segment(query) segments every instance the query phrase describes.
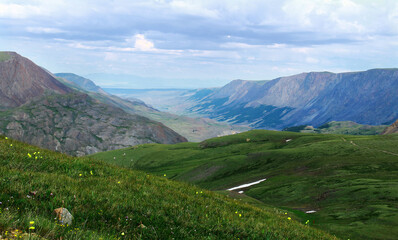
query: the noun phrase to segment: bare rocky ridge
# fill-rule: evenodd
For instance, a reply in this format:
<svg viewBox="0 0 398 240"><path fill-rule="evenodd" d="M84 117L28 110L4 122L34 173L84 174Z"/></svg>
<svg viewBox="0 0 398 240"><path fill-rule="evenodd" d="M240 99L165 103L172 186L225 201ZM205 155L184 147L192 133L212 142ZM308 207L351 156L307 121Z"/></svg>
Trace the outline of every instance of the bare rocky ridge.
<svg viewBox="0 0 398 240"><path fill-rule="evenodd" d="M63 94L72 92L72 90L58 81L44 70L28 59L21 56L14 52L1 52L2 54L6 54L10 57L6 60L0 62L0 106L4 108L17 107L31 100L42 96L46 93L51 93L53 92Z"/></svg>
<svg viewBox="0 0 398 240"><path fill-rule="evenodd" d="M27 143L73 155L83 155L146 143L162 143L169 144L187 141L186 139L167 127L160 123L135 114L129 114L117 107L102 103L88 95L65 85L54 78L52 74L38 66L31 61L13 52L0 52L2 59L0 63L0 110L0 133Z"/></svg>
<svg viewBox="0 0 398 240"><path fill-rule="evenodd" d="M385 135L385 134L389 134L398 133L398 120L396 121L390 126L385 129L382 134Z"/></svg>

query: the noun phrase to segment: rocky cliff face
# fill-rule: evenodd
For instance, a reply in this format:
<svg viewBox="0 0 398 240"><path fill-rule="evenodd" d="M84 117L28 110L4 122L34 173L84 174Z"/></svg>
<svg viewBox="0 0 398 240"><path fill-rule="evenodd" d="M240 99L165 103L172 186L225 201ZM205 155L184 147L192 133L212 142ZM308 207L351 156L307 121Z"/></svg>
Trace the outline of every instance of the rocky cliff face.
<svg viewBox="0 0 398 240"><path fill-rule="evenodd" d="M160 123L153 121L141 116L128 114L120 109L104 104L98 102L85 94L75 93L65 95L55 94L47 96L39 100L27 104L9 111L5 114L0 115L0 133L13 138L35 145L58 151L72 155L82 155L95 153L101 151L117 149L145 143L160 143L171 144L186 141L186 139Z"/></svg>
<svg viewBox="0 0 398 240"><path fill-rule="evenodd" d="M305 73L287 77L278 78L271 81L250 81L236 80L219 89L210 92L199 100L191 99L197 101L190 110L210 117L236 124L247 124L256 128L281 129L288 126L301 125L311 125L318 126L331 121L352 121L363 124L378 125L389 122L398 117L398 95L395 91L398 87L398 69L374 69L369 71L337 74L326 72Z"/></svg>
<svg viewBox="0 0 398 240"><path fill-rule="evenodd" d="M75 87L71 88L58 81L53 75L24 57L12 52L0 52L0 133L31 144L73 155L81 155L131 146L146 143L174 143L186 141L186 139L160 123L135 114L129 114L117 107L117 101L110 99L116 103L109 105L96 100ZM81 83L88 88L93 86L88 80ZM101 97L102 93L98 91L97 95Z"/></svg>
<svg viewBox="0 0 398 240"><path fill-rule="evenodd" d="M21 56L14 52L0 52L4 55L9 55L6 59L0 62L0 107L5 108L17 107L33 99L41 97L46 93L51 93L53 92L63 94L72 92L72 90L58 81L44 70L28 59Z"/></svg>
<svg viewBox="0 0 398 240"><path fill-rule="evenodd" d="M390 126L385 129L382 134L385 135L385 134L389 134L398 133L398 120L395 122Z"/></svg>

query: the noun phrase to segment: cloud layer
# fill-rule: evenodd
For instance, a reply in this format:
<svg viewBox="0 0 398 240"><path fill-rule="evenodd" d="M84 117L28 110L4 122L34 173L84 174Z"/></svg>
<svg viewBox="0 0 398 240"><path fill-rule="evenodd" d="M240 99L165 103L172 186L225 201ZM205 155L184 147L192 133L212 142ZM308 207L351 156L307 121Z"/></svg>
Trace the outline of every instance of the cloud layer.
<svg viewBox="0 0 398 240"><path fill-rule="evenodd" d="M44 0L0 0L0 45L3 50L17 51L54 72L66 71L84 75L96 73L136 75L166 80L170 87L203 87L207 85L218 86L236 78L249 79L270 79L278 76L293 74L305 71L338 71L361 70L378 67L394 67L398 56L398 1L392 0L369 1L365 0L217 0L146 0L142 1L120 0L109 1L105 0L60 0L56 1ZM102 84L118 86L118 79L108 80ZM134 86L134 78L123 87Z"/></svg>

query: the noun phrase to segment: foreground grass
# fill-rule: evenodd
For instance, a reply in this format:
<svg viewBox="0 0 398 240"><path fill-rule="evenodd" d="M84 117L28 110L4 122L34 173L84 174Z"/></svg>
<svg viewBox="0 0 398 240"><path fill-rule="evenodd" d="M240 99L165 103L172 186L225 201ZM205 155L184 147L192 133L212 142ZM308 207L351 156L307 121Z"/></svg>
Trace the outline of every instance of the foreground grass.
<svg viewBox="0 0 398 240"><path fill-rule="evenodd" d="M123 166L150 172L157 175L167 174L170 178L192 183L211 190L224 190L231 187L265 178L268 180L244 190L244 194L261 201L262 203L291 211L303 222L309 219L313 226L326 230L342 238L349 239L398 239L398 177L398 135L380 136L358 136L310 134L256 130L240 134L207 140L201 143L184 143L173 145L162 145L152 144L96 154L94 158ZM312 214L304 214L309 210L317 210ZM250 200L252 204L260 205Z"/></svg>
<svg viewBox="0 0 398 240"><path fill-rule="evenodd" d="M75 158L42 149L1 137L0 146L0 235L8 237L13 234L25 238L38 239L107 239L337 239L332 236L294 220L276 209L264 210L189 184L168 180L165 176L159 177L140 172L114 166L98 161L86 158ZM58 225L52 214L53 210L59 207L66 207L72 214L75 220L71 226Z"/></svg>

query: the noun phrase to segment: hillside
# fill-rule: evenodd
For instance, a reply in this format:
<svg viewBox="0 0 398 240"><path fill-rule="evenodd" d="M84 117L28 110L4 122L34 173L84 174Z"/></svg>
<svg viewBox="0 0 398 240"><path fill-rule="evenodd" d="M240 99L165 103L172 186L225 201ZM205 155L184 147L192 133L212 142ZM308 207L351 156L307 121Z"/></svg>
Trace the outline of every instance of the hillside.
<svg viewBox="0 0 398 240"><path fill-rule="evenodd" d="M392 124L393 125L387 127L383 132L382 134L389 134L398 133L398 120L396 121Z"/></svg>
<svg viewBox="0 0 398 240"><path fill-rule="evenodd" d="M130 96L126 99L107 93L93 82L90 80L74 74L68 73L57 73L56 76L62 81L75 89L80 91L84 91L92 97L104 103L118 107L131 114L137 114L162 123L166 126L172 129L179 134L185 137L190 141L197 142L202 141L209 138L237 133L249 130L250 128L242 126L237 126L231 125L206 118L191 117L183 116L161 111L147 105L139 99Z"/></svg>
<svg viewBox="0 0 398 240"><path fill-rule="evenodd" d="M281 129L291 126L306 125L318 126L331 121L353 121L361 124L376 125L390 124L398 118L398 96L396 92L398 85L398 69L374 69L362 72L335 73L325 72L313 72L278 78L270 81L255 81L235 80L221 88L205 92L199 91L188 99L191 103L188 108L191 112L233 124L246 124L254 128Z"/></svg>
<svg viewBox="0 0 398 240"><path fill-rule="evenodd" d="M333 134L337 134L360 135L374 135L381 134L387 126L383 125L376 126L360 124L350 121L334 121L323 124L317 128L315 128L312 126L305 125L290 127L283 129L283 131L287 131L307 133L312 133Z"/></svg>
<svg viewBox="0 0 398 240"><path fill-rule="evenodd" d="M86 94L76 93L64 95L50 95L17 108L0 113L0 134L5 134L13 138L40 146L72 155L82 155L96 153L96 152L122 148L145 143L176 143L186 141L186 139L159 123L137 115L130 115L120 109L104 104L97 102Z"/></svg>
<svg viewBox="0 0 398 240"><path fill-rule="evenodd" d="M1 52L0 71L0 134L6 134L14 138L32 144L72 155L81 155L131 146L144 143L174 143L186 141L186 139L162 124L133 113L129 114L120 109L124 104L119 104L110 97L108 101L98 102L102 93L100 89L90 97L87 91L70 82L64 84L56 79L50 72L38 66L28 59L11 52ZM83 81L89 90L93 86L89 81Z"/></svg>
<svg viewBox="0 0 398 240"><path fill-rule="evenodd" d="M76 158L31 146L2 136L0 142L0 235L7 238L12 233L11 239L61 239L141 239L287 239L338 239L333 236L292 219L277 209L260 209L203 189L184 183L171 181L164 177L158 177L142 172L121 168L86 158ZM59 207L66 207L73 216L72 226L61 225L54 219L53 210Z"/></svg>
<svg viewBox="0 0 398 240"><path fill-rule="evenodd" d="M184 143L173 145L164 145L150 144L96 154L94 158L119 165L149 172L159 175L166 173L169 178L193 183L211 190L222 190L263 179L267 180L253 186L237 190L235 196L250 196L268 205L291 210L303 220L309 217L316 227L327 230L344 239L397 239L398 211L395 206L398 199L398 153L396 147L398 143L398 135L361 136L312 134L258 130L254 130L232 136L210 139L200 143ZM305 211L317 211L306 215ZM237 194L242 190L244 194Z"/></svg>
<svg viewBox="0 0 398 240"><path fill-rule="evenodd" d="M16 107L28 102L32 99L38 98L47 93L55 93L64 94L72 92L72 89L62 84L44 70L28 59L21 56L14 52L0 52L1 56L0 61L0 108L9 108Z"/></svg>

